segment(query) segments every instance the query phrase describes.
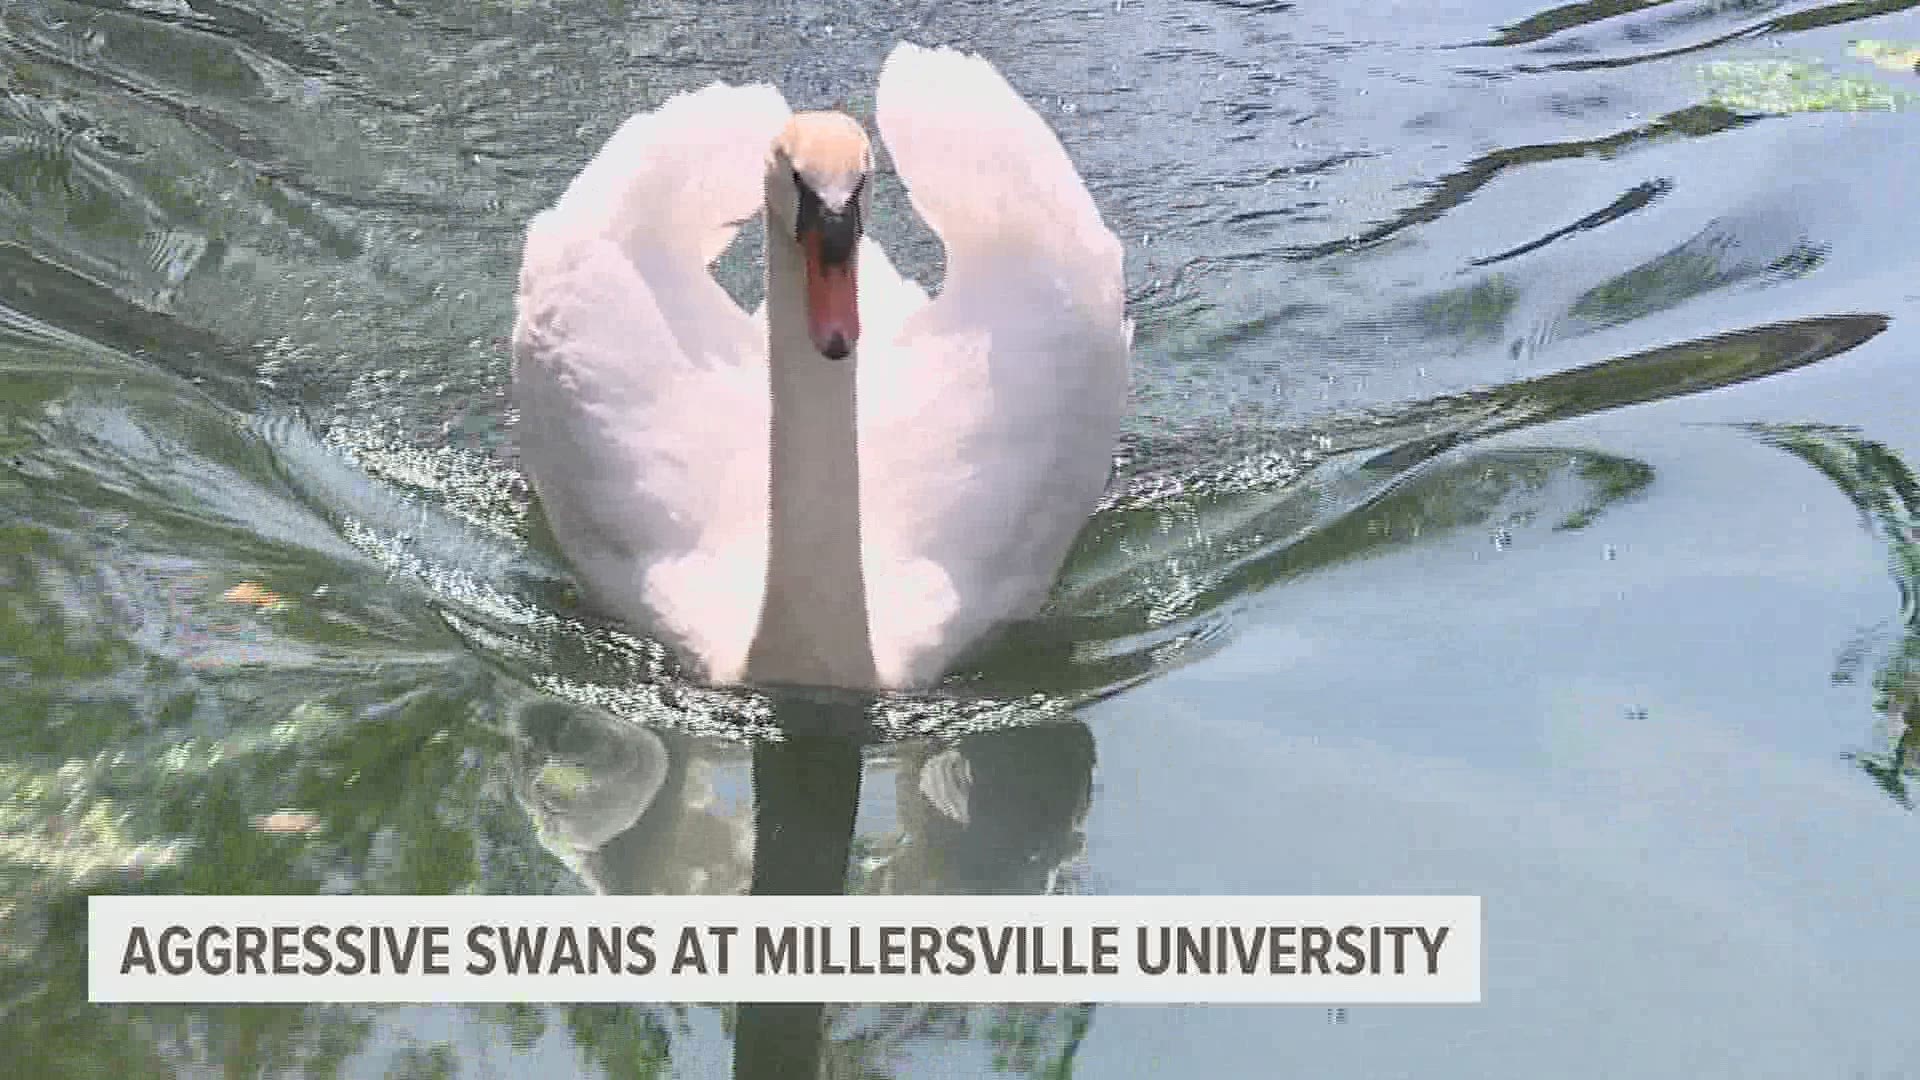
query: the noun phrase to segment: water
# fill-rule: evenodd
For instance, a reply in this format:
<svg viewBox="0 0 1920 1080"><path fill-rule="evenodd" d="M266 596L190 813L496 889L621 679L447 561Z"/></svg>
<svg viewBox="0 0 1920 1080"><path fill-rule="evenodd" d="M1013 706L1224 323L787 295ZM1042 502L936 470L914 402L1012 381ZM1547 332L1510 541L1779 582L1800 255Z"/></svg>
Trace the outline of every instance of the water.
<svg viewBox="0 0 1920 1080"><path fill-rule="evenodd" d="M835 7L828 4L3 2L0 12L0 1037L22 1076L728 1076L739 1031L743 1074L796 1075L813 1055L834 1075L1918 1076L1920 736L1919 426L1920 173L1912 70L1853 41L1920 42L1913 2L1338 5L1157 0ZM855 743L805 706L687 684L657 646L583 613L516 477L504 347L519 233L626 113L716 78L777 81L795 105L867 109L879 60L898 37L983 49L1055 124L1127 250L1138 389L1118 482L1049 611L932 694L875 703ZM831 890L843 866L852 892L1469 892L1487 897L1486 1005L1462 1009L831 1008L811 1050L812 1013L704 1008L102 1008L84 1002L84 896L96 892L711 892ZM929 281L936 253L884 175L877 232ZM754 855L755 808L792 841ZM750 238L722 274L751 292Z"/></svg>

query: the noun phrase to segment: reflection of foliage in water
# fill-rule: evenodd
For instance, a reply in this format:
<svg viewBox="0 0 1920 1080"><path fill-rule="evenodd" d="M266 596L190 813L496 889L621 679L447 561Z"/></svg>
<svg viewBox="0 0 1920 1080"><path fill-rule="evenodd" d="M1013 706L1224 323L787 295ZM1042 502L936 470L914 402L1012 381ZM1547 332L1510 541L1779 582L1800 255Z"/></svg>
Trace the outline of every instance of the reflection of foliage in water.
<svg viewBox="0 0 1920 1080"><path fill-rule="evenodd" d="M824 1043L820 1075L828 1080L878 1080L899 1075L910 1047L936 1040L950 1042L981 1040L990 1048L990 1066L996 1073L1021 1075L1037 1080L1064 1080L1072 1076L1077 1052L1090 1027L1093 1009L1090 1005L1012 1005L904 1004L880 1007L829 1008L831 1039Z"/></svg>
<svg viewBox="0 0 1920 1080"><path fill-rule="evenodd" d="M1827 257L1826 249L1801 237L1768 246L1764 238L1751 236L1741 220L1715 220L1682 244L1591 289L1574 301L1568 313L1575 318L1598 326L1614 325L1666 310L1711 291L1747 282L1765 283L1803 276L1819 267Z"/></svg>
<svg viewBox="0 0 1920 1080"><path fill-rule="evenodd" d="M1508 275L1495 273L1467 285L1446 290L1420 301L1414 311L1415 324L1434 336L1454 337L1472 341L1481 341L1497 338L1521 295L1519 288Z"/></svg>
<svg viewBox="0 0 1920 1080"><path fill-rule="evenodd" d="M993 1064L997 1071L1020 1071L1037 1080L1066 1080L1071 1076L1074 1056L1090 1025L1092 1009L1087 1006L1075 1006L1064 1009L1066 1022L1063 1044L1057 1048L1047 1045L1055 1024L1038 1022L1031 1011L1015 1011L1008 1007L1005 1017L990 1029L989 1036L996 1048ZM1054 1020L1053 1010L1049 1010L1043 1021Z"/></svg>
<svg viewBox="0 0 1920 1080"><path fill-rule="evenodd" d="M669 1053L670 1037L666 1028L651 1010L622 1005L589 1004L571 1006L565 1009L567 1027L577 1051L584 1059L603 1070L605 1075L623 1080L646 1080L667 1074L671 1063Z"/></svg>
<svg viewBox="0 0 1920 1080"><path fill-rule="evenodd" d="M1015 689L1036 700L1106 695L1218 646L1232 605L1283 580L1446 529L1482 523L1508 495L1475 475L1509 477L1512 493L1563 491L1544 475L1563 470L1596 489L1556 518L1566 530L1585 527L1599 508L1630 495L1650 480L1641 469L1617 462L1582 471L1579 451L1456 453L1478 439L1582 415L1727 386L1788 370L1852 348L1886 330L1885 315L1861 314L1811 318L1743 329L1389 411L1301 433L1301 441L1237 459L1231 468L1182 471L1180 450L1137 441L1128 452L1169 460L1166 470L1135 475L1096 517L1070 559L1051 616L1012 628L948 683L978 694ZM1494 528L1523 522L1525 511L1511 508Z"/></svg>
<svg viewBox="0 0 1920 1080"><path fill-rule="evenodd" d="M1653 469L1642 461L1595 453L1583 456L1580 461L1580 476L1588 485L1591 495L1588 503L1565 516L1557 527L1567 531L1582 529L1593 523L1604 508L1637 495L1652 483Z"/></svg>
<svg viewBox="0 0 1920 1080"><path fill-rule="evenodd" d="M210 1065L234 1076L451 1075L447 1046L411 1043L386 1020L395 1010L341 1006L125 1007L86 1003L85 897L92 892L267 893L544 893L566 888L565 872L538 848L497 767L505 741L495 721L496 675L461 652L419 593L377 576L279 492L271 460L226 444L238 426L199 399L157 392L152 377L53 350L0 348L9 393L0 405L8 462L0 537L0 670L9 702L0 719L0 1033L11 1075L165 1077L202 1074ZM584 1060L618 1076L642 1075L636 1063L667 1057L667 1030L645 1009L566 1010L565 1024ZM92 405L88 387L97 375L113 380L115 407Z"/></svg>
<svg viewBox="0 0 1920 1080"><path fill-rule="evenodd" d="M1854 761L1895 800L1910 808L1915 804L1908 782L1920 780L1920 482L1896 452L1881 443L1863 438L1852 429L1817 425L1754 425L1749 429L1766 442L1795 455L1825 475L1851 500L1869 527L1877 527L1888 543L1890 572L1901 596L1901 639L1887 654L1874 680L1875 706L1885 720L1885 750L1855 754ZM1838 682L1850 680L1853 663L1844 657L1835 677Z"/></svg>

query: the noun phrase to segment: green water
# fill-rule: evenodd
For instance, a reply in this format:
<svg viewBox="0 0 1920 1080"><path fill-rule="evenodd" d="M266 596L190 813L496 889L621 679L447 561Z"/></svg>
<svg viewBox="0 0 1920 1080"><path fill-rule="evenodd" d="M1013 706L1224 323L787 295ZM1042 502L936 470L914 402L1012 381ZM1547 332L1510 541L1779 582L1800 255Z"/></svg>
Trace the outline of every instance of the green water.
<svg viewBox="0 0 1920 1080"><path fill-rule="evenodd" d="M707 1077L741 1075L1047 1076L1920 1077L1920 726L1920 380L1920 77L1898 63L1920 39L1912 2L1351 5L1143 0L993 4L497 3L0 2L0 1000L0 1041L18 1077ZM867 109L878 61L899 37L980 48L1048 115L1127 248L1137 399L1113 493L1073 558L1055 604L931 694L873 702L782 702L689 684L658 645L585 613L516 473L505 346L520 231L627 113L713 79L777 81L796 105ZM1458 1008L840 1007L96 1007L85 1003L85 897L102 892L316 893L798 892L1469 893L1486 897L1485 1004ZM883 175L876 232L928 281L937 255ZM728 283L752 291L752 237L721 268Z"/></svg>

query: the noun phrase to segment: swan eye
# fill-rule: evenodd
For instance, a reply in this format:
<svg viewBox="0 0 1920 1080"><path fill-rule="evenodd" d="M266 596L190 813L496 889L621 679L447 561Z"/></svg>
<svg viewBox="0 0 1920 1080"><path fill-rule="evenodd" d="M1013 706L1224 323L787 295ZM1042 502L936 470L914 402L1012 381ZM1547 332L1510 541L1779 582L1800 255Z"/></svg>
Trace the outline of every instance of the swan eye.
<svg viewBox="0 0 1920 1080"><path fill-rule="evenodd" d="M796 201L794 219L794 238L798 240L804 220L808 216L807 211L810 198L815 198L797 169L792 171L792 175L796 191Z"/></svg>

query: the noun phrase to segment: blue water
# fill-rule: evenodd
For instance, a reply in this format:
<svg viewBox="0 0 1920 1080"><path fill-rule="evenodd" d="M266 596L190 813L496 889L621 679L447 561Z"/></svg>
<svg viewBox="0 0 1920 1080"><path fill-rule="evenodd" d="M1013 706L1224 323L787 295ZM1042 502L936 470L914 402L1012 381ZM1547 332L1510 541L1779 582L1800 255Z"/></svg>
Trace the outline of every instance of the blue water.
<svg viewBox="0 0 1920 1080"><path fill-rule="evenodd" d="M1914 3L1626 2L1558 6L1188 2L841 4L14 2L0 4L0 884L0 1037L21 1076L238 1077L1029 1076L1920 1077L1920 726L1919 446L1920 76L1855 42L1920 43ZM816 710L688 683L658 644L585 613L516 473L505 347L520 232L626 114L715 79L777 81L796 105L869 110L877 64L898 38L980 49L1048 116L1127 249L1137 397L1114 490L1070 564L1054 606L933 694ZM1485 1003L1447 1008L829 1007L806 1012L698 1007L95 1007L85 1003L84 897L101 892L493 893L834 891L863 893L1469 893L1485 897ZM936 281L936 252L884 175L875 230L911 274ZM751 291L751 237L720 272Z"/></svg>

